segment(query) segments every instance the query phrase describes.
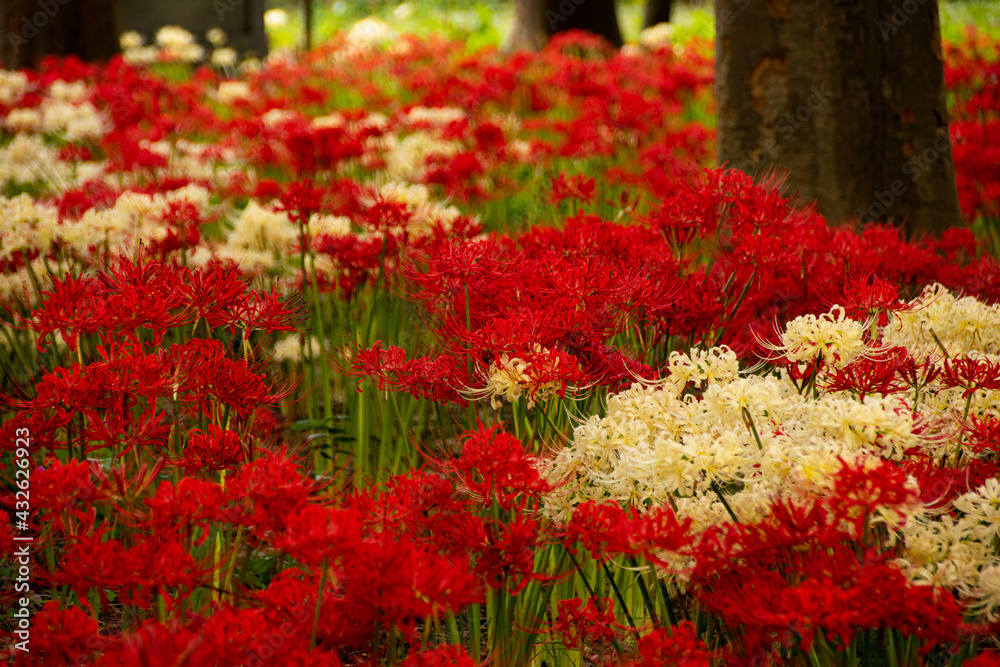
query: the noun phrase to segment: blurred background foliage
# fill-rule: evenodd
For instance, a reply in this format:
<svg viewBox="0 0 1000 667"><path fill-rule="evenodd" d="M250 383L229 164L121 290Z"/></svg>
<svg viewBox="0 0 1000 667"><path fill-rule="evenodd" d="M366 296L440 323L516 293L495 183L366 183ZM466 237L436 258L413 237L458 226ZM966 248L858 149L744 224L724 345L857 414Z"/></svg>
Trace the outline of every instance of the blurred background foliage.
<svg viewBox="0 0 1000 667"><path fill-rule="evenodd" d="M357 21L370 16L377 17L402 32L423 36L438 34L446 38L465 41L470 49L499 45L509 30L513 19L513 0L349 0L313 0L314 43L321 43L336 32L348 29ZM972 24L992 37L1000 37L1000 3L995 0L941 0L940 6L943 38L947 41L957 41L965 27ZM269 0L266 19L271 49L294 49L302 45L304 32L303 2L299 0ZM712 2L676 2L673 9L674 41L683 44L695 35L714 39ZM636 41L641 30L645 0L618 0L617 7L619 22L625 41Z"/></svg>

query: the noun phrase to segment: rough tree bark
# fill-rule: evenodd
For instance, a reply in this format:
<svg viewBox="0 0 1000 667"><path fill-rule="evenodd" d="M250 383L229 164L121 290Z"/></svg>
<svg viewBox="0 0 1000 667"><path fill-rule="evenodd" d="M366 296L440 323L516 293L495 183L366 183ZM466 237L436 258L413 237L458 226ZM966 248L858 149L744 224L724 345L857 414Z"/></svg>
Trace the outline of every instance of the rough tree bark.
<svg viewBox="0 0 1000 667"><path fill-rule="evenodd" d="M5 68L36 67L46 55L76 55L87 61L108 59L119 51L118 41L121 30L121 12L119 0L0 0L0 25L3 31L0 43L0 60Z"/></svg>
<svg viewBox="0 0 1000 667"><path fill-rule="evenodd" d="M742 0L716 0L718 144L718 161L757 175L777 169L789 174L789 187L806 199L819 201L819 210L830 220L888 220L901 226L907 233L937 233L961 222L948 129L937 0Z"/></svg>
<svg viewBox="0 0 1000 667"><path fill-rule="evenodd" d="M515 17L512 30L505 40L504 49L508 51L521 50L535 51L543 47L548 37L544 16L545 4L543 0L515 0Z"/></svg>
<svg viewBox="0 0 1000 667"><path fill-rule="evenodd" d="M581 30L602 36L615 47L619 47L623 44L616 13L614 0L515 0L515 21L513 29L505 44L506 50L527 49L538 49L554 34L571 30Z"/></svg>
<svg viewBox="0 0 1000 667"><path fill-rule="evenodd" d="M647 0L645 7L643 27L646 28L652 27L661 23L665 23L670 22L671 0Z"/></svg>

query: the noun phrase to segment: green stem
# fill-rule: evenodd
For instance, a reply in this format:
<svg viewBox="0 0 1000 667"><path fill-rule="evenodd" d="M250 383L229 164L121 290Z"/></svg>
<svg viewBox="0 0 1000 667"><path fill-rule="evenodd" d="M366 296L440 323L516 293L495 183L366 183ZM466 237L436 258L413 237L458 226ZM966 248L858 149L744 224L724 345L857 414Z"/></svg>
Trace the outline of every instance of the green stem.
<svg viewBox="0 0 1000 667"><path fill-rule="evenodd" d="M602 596L597 594L592 586L586 573L569 550L567 550L567 554L576 571L580 574L581 579L590 597L596 600L598 611L603 612ZM622 650L616 638L612 637L612 643L617 652Z"/></svg>
<svg viewBox="0 0 1000 667"><path fill-rule="evenodd" d="M446 622L448 630L450 643L454 645L460 644L461 640L456 618L454 613L449 613L446 618Z"/></svg>
<svg viewBox="0 0 1000 667"><path fill-rule="evenodd" d="M676 626L678 622L678 618L674 606L673 601L665 582L662 578L657 577L659 587L666 604L666 610L668 617L671 626Z"/></svg>
<svg viewBox="0 0 1000 667"><path fill-rule="evenodd" d="M469 619L470 653L473 660L477 664L481 662L481 605L477 603L470 605L469 611Z"/></svg>
<svg viewBox="0 0 1000 667"><path fill-rule="evenodd" d="M387 396L383 406L382 422L375 474L377 479L381 477L385 471L387 479L389 475L385 468L389 448L393 442L392 433L392 421L393 413Z"/></svg>
<svg viewBox="0 0 1000 667"><path fill-rule="evenodd" d="M888 667L898 667L898 656L896 651L894 637L895 631L890 628L885 631L887 650Z"/></svg>
<svg viewBox="0 0 1000 667"><path fill-rule="evenodd" d="M713 480L710 485L713 491L716 493L727 512L735 524L740 524L739 520L736 516L717 483Z"/></svg>
<svg viewBox="0 0 1000 667"><path fill-rule="evenodd" d="M366 428L367 414L366 408L368 399L364 392L357 396L357 437L355 442L354 463L354 483L356 488L362 488L364 481L364 476L367 466L365 460L368 450L368 429Z"/></svg>
<svg viewBox="0 0 1000 667"><path fill-rule="evenodd" d="M646 584L643 571L639 567L638 560L634 557L629 557L629 562L632 567L636 569L635 573L646 611L655 627L659 627L660 623L655 611L655 607Z"/></svg>
<svg viewBox="0 0 1000 667"><path fill-rule="evenodd" d="M532 652L535 643L540 633L536 631L522 633L519 638L523 647L520 651L516 652L514 658L514 664L526 664ZM546 586L541 590L540 599L536 601L536 605L527 608L529 609L543 609L547 608L555 587L553 586ZM563 548L562 554L556 564L553 571L557 573L561 571L569 552ZM501 662L493 664L503 664L502 660Z"/></svg>
<svg viewBox="0 0 1000 667"><path fill-rule="evenodd" d="M971 403L974 392L967 396L961 421L963 427L960 434L955 454L956 459L955 462L956 466L960 465L963 451L962 447L966 434L967 430L965 427L966 423L971 407Z"/></svg>
<svg viewBox="0 0 1000 667"><path fill-rule="evenodd" d="M309 651L311 652L315 646L321 610L322 599L326 576L326 560L324 557L321 562L321 571L317 597L309 645Z"/></svg>
<svg viewBox="0 0 1000 667"><path fill-rule="evenodd" d="M719 343L728 326L734 319L738 310L748 293L756 274L756 270L754 270L748 279L742 291L730 312L725 324L719 330L714 338L715 345Z"/></svg>
<svg viewBox="0 0 1000 667"><path fill-rule="evenodd" d="M763 449L762 442L752 417L747 407L743 406L742 409L743 416L746 424L750 430L758 447L759 451Z"/></svg>
<svg viewBox="0 0 1000 667"><path fill-rule="evenodd" d="M607 562L602 562L603 569L607 577L619 603L626 617L627 622L633 631L638 642L640 637L636 625L627 605L620 589L617 584L613 575L610 571Z"/></svg>

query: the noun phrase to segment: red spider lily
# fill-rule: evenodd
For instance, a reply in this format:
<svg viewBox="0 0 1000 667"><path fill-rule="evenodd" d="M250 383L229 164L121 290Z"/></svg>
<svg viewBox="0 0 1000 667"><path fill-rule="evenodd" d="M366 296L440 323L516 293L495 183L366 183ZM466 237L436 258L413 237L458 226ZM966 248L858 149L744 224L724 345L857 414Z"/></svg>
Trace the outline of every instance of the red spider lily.
<svg viewBox="0 0 1000 667"><path fill-rule="evenodd" d="M581 174L572 175L568 177L563 172L552 181L552 191L550 197L551 202L557 205L564 200L576 200L582 203L591 203L596 195L596 181Z"/></svg>
<svg viewBox="0 0 1000 667"><path fill-rule="evenodd" d="M1000 419L989 416L981 417L972 416L964 427L967 438L964 445L975 453L983 452L1000 453Z"/></svg>
<svg viewBox="0 0 1000 667"><path fill-rule="evenodd" d="M96 418L89 421L84 432L85 453L106 447L120 456L137 449L153 452L154 456L160 456L162 451L167 444L172 425L166 412L158 411L154 409L136 415L132 414L108 413L102 418Z"/></svg>
<svg viewBox="0 0 1000 667"><path fill-rule="evenodd" d="M871 394L889 395L906 391L911 387L899 373L905 365L913 363L905 348L892 348L876 355L861 357L845 367L833 370L832 377L823 384L826 391L848 391L857 395L860 400Z"/></svg>
<svg viewBox="0 0 1000 667"><path fill-rule="evenodd" d="M442 646L432 649L419 651L415 648L411 650L410 655L401 663L401 667L476 667L476 663L468 656L462 646Z"/></svg>
<svg viewBox="0 0 1000 667"><path fill-rule="evenodd" d="M179 533L169 533L152 536L140 534L133 536L133 545L126 548L120 541L104 540L107 530L99 528L88 534L76 535L64 549L58 570L46 575L54 584L70 586L83 601L91 589L97 589L104 606L107 602L105 593L108 589L118 591L123 601L148 610L154 592L171 589L175 591L170 597L171 603L180 603L195 589L205 583L214 566L198 563L188 551Z"/></svg>
<svg viewBox="0 0 1000 667"><path fill-rule="evenodd" d="M361 287L374 283L380 276L387 284L393 275L391 269L404 247L402 239L395 233L381 238L377 235L366 236L352 235L339 237L321 236L315 243L318 251L331 256L339 268L335 286L341 298L348 299Z"/></svg>
<svg viewBox="0 0 1000 667"><path fill-rule="evenodd" d="M615 638L616 631L624 627L617 623L612 600L608 598L598 599L591 596L585 604L578 597L559 601L556 617L549 632L559 636L564 646L570 649L579 648L586 640L609 641Z"/></svg>
<svg viewBox="0 0 1000 667"><path fill-rule="evenodd" d="M1000 667L1000 653L992 651L983 651L970 660L963 663L966 667Z"/></svg>
<svg viewBox="0 0 1000 667"><path fill-rule="evenodd" d="M293 121L266 133L272 136L272 141L280 141L284 150L277 163L289 163L295 176L312 174L321 169L331 169L344 160L359 157L365 153L361 135L353 134L349 135L341 128L312 128Z"/></svg>
<svg viewBox="0 0 1000 667"><path fill-rule="evenodd" d="M303 563L316 566L325 561L332 563L337 558L356 558L361 549L363 518L357 510L328 508L311 504L305 506L287 518L283 532L274 538L273 544Z"/></svg>
<svg viewBox="0 0 1000 667"><path fill-rule="evenodd" d="M411 642L418 623L428 617L456 611L469 604L483 602L483 595L480 580L472 570L468 554L455 557L437 554L421 547L411 540L394 536L383 532L368 538L357 560L348 564L352 579L344 591L342 614L348 618L371 618L378 622L395 624Z"/></svg>
<svg viewBox="0 0 1000 667"><path fill-rule="evenodd" d="M377 341L369 350L359 349L352 354L352 369L377 381L377 387L380 392L396 388L392 376L407 367L407 352L401 348L392 345L383 350L381 341ZM358 380L358 391L361 392L361 380Z"/></svg>
<svg viewBox="0 0 1000 667"><path fill-rule="evenodd" d="M251 417L245 420L250 433L254 434L256 440L271 446L278 445L285 425L285 421L280 413L272 407L266 406L258 406ZM248 455L252 457L252 452L248 446Z"/></svg>
<svg viewBox="0 0 1000 667"><path fill-rule="evenodd" d="M39 352L45 352L47 343L46 339L56 332L60 333L70 349L76 351L78 336L105 330L109 324L105 314L106 307L97 290L99 283L96 279L77 277L67 274L63 280L53 277L51 291L42 292L43 307L34 311L28 323L32 330L39 334L37 348Z"/></svg>
<svg viewBox="0 0 1000 667"><path fill-rule="evenodd" d="M920 501L930 507L943 507L960 495L979 488L989 479L1000 475L1000 465L994 461L979 459L972 459L966 462L960 467L943 467L928 457L927 459L911 459L902 463L902 469L917 480L920 491Z"/></svg>
<svg viewBox="0 0 1000 667"><path fill-rule="evenodd" d="M971 257L975 256L978 243L975 235L972 230L967 228L954 227L943 231L940 239L935 241L934 245L937 251L950 259L956 259L960 256Z"/></svg>
<svg viewBox="0 0 1000 667"><path fill-rule="evenodd" d="M268 586L258 591L251 591L248 595L255 605L298 620L306 618L311 622L315 609L315 598L319 587L318 582L321 573L296 567L289 567L276 574ZM328 578L324 585L324 596L328 593L335 594L337 583Z"/></svg>
<svg viewBox="0 0 1000 667"><path fill-rule="evenodd" d="M335 653L317 649L310 650L309 637L312 615L301 608L285 615L274 609L236 609L226 606L208 618L196 617L185 625L175 622L163 623L148 621L103 654L100 663L119 666L138 664L163 667L183 662L195 665L208 665L234 663L251 666L291 665L299 667L338 667L341 663Z"/></svg>
<svg viewBox="0 0 1000 667"><path fill-rule="evenodd" d="M290 323L296 312L275 293L249 291L239 283L235 270L216 267L201 271L178 270L154 260L133 262L123 259L99 280L68 276L63 280L53 279L53 290L42 293L42 306L33 313L27 325L39 334L39 350L43 351L47 337L60 331L72 351L76 349L76 339L81 334L99 333L109 339L115 332L135 341L138 329L152 332L154 345L158 343L168 329L188 324L198 317L205 317L211 327L229 326L231 330L238 326L248 332L257 329L267 332L294 330Z"/></svg>
<svg viewBox="0 0 1000 667"><path fill-rule="evenodd" d="M919 637L932 646L957 632L963 613L952 595L933 587L913 585L891 561L892 555L858 542L862 525L875 506L892 507L912 502L917 494L904 486L903 473L884 463L872 470L845 465L838 474L832 497L800 506L787 500L774 503L767 518L755 525L729 524L707 532L698 546L691 578L698 600L729 624L743 624L751 654L762 651L776 640L809 651L817 631L848 646L860 629L891 627ZM872 595L888 604L871 606Z"/></svg>
<svg viewBox="0 0 1000 667"><path fill-rule="evenodd" d="M285 299L274 290L270 293L261 291L248 291L233 303L213 309L205 313L205 319L212 328L226 326L233 332L237 328L243 329L245 337L257 329L266 333L292 331L296 330L292 323L297 316L298 306Z"/></svg>
<svg viewBox="0 0 1000 667"><path fill-rule="evenodd" d="M908 361L900 364L898 371L905 381L913 388L919 390L929 385L937 379L942 374L942 369L940 365L929 359L918 365L915 361Z"/></svg>
<svg viewBox="0 0 1000 667"><path fill-rule="evenodd" d="M456 495L452 480L421 471L412 471L410 475L393 477L386 484L386 491L380 494L360 497L356 500L366 514L366 520L371 526L413 536L428 548L453 557L462 556L485 541L485 526L483 520L469 512L469 501Z"/></svg>
<svg viewBox="0 0 1000 667"><path fill-rule="evenodd" d="M154 409L147 412L135 412L144 405L155 405L158 399L170 396L168 362L162 355L146 355L138 343L121 343L96 348L103 360L84 366L73 364L69 369L58 368L42 377L36 384L36 397L29 401L10 401L14 405L40 416L51 414L54 423L65 427L78 414L86 415L87 422L84 439L88 449L124 444L124 452L136 446L155 447L164 443L169 426L164 420L164 415Z"/></svg>
<svg viewBox="0 0 1000 667"><path fill-rule="evenodd" d="M37 451L53 454L56 450L66 448L66 440L59 436L66 434L59 431L65 427L67 421L65 416L50 415L40 411L29 411L19 408L14 408L22 411L5 420L0 426L0 451L12 454L17 450L17 437L18 429L26 428L31 435L31 442ZM0 393L0 401L7 405L18 406L23 404Z"/></svg>
<svg viewBox="0 0 1000 667"><path fill-rule="evenodd" d="M96 474L97 464L89 461L71 461L64 463L49 458L44 464L32 472L31 500L36 520L41 524L52 526L54 531L69 535L76 534L78 525L92 526L94 508L98 502L107 499L107 490L103 489Z"/></svg>
<svg viewBox="0 0 1000 667"><path fill-rule="evenodd" d="M192 310L194 317L198 319L212 315L214 321L227 321L232 315L221 315L246 308L242 303L248 287L241 277L238 268L234 266L228 266L215 262L197 271L191 271L186 276L186 297Z"/></svg>
<svg viewBox="0 0 1000 667"><path fill-rule="evenodd" d="M457 610L468 604L483 601L478 578L472 573L468 555L452 558L423 549L412 539L382 531L365 536L353 543L354 551L338 554L334 562L329 563L322 605L323 610L318 637L320 646L361 646L370 641L376 624L398 627L411 642L418 623L426 617ZM315 609L315 597L321 572L308 573L301 586L294 585L286 572L282 586L300 591L290 599L295 602L304 601Z"/></svg>
<svg viewBox="0 0 1000 667"><path fill-rule="evenodd" d="M564 541L566 548L572 553L576 553L575 545L579 543L590 552L592 558L601 560L611 557L615 554L632 553L633 545L629 535L626 515L617 503L588 501L575 507L570 522L566 525Z"/></svg>
<svg viewBox="0 0 1000 667"><path fill-rule="evenodd" d="M917 499L917 491L908 484L908 475L898 467L886 461L878 460L875 465L849 464L842 461L842 467L833 475L833 490L828 504L836 504L837 512L841 514L847 523L854 523L857 534L861 534L864 521L879 507L903 507L913 504Z"/></svg>
<svg viewBox="0 0 1000 667"><path fill-rule="evenodd" d="M967 357L946 359L940 381L946 387L964 388L962 398L968 398L978 390L1000 390L1000 362L994 362L984 359L975 359Z"/></svg>
<svg viewBox="0 0 1000 667"><path fill-rule="evenodd" d="M183 406L199 407L210 415L216 405L223 404L234 408L237 416L247 418L259 405L279 401L285 393L272 391L264 382L264 376L251 372L245 360L232 361L225 358L221 342L197 340L172 348L171 354L146 354L138 343L119 343L97 348L102 360L83 367L76 365L44 375L36 386L37 396L30 401L14 402L23 409L35 412L52 412L60 426L67 425L78 412L87 417L85 439L88 449L111 447L120 455L136 447L157 449L165 443L170 427L165 413L145 406L155 406L159 400L177 401Z"/></svg>
<svg viewBox="0 0 1000 667"><path fill-rule="evenodd" d="M925 640L928 647L955 635L961 622L962 610L951 595L932 587L912 585L898 569L883 558L869 553L860 564L850 550L834 549L832 558L827 551L803 547L808 561L795 560L782 565L782 570L801 572L802 580L788 582L777 572L734 568L735 572L720 572L712 583L699 582L698 599L728 624L744 624L751 653L762 650L777 638L787 645L797 645L804 651L810 650L817 631L847 646L861 629L891 627ZM886 606L869 604L873 597L886 602Z"/></svg>
<svg viewBox="0 0 1000 667"><path fill-rule="evenodd" d="M140 506L123 512L123 519L130 524L143 528L154 534L166 533L179 529L184 535L192 535L195 527L202 527L201 540L207 540L209 523L232 524L237 523L242 514L239 508L229 506L229 499L219 483L184 476L175 484L163 480L152 495L144 499Z"/></svg>
<svg viewBox="0 0 1000 667"><path fill-rule="evenodd" d="M190 647L198 641L197 626L187 627L175 621L165 624L154 621L147 621L136 630L103 651L101 662L112 667L125 667L139 664L151 667L166 667L176 664L179 658L192 652Z"/></svg>
<svg viewBox="0 0 1000 667"><path fill-rule="evenodd" d="M198 208L192 203L185 201L173 201L168 203L162 214L162 219L169 229L166 237L152 245L150 251L154 253L159 253L163 256L172 251L188 249L194 249L201 240L200 227L203 222Z"/></svg>
<svg viewBox="0 0 1000 667"><path fill-rule="evenodd" d="M665 337L676 336L685 339L698 337L714 329L721 323L728 309L722 298L724 292L722 283L717 284L714 278L708 276L703 270L699 270L680 283L675 300L664 302L651 313L656 317L653 344L661 344Z"/></svg>
<svg viewBox="0 0 1000 667"><path fill-rule="evenodd" d="M624 663L625 667L639 666L658 667L708 667L713 664L718 653L707 648L702 640L698 638L696 629L690 621L684 621L669 629L659 628L641 638L639 644L640 661Z"/></svg>
<svg viewBox="0 0 1000 667"><path fill-rule="evenodd" d="M276 390L266 385L266 375L254 373L249 367L245 358L235 361L225 358L221 344L217 341L195 344L188 344L211 355L199 359L184 379L179 391L178 401L197 406L205 412L211 414L214 405L221 404L233 409L238 416L246 420L259 405L277 403L287 394L289 390ZM186 354L187 350L182 348L177 356L182 363L189 358Z"/></svg>
<svg viewBox="0 0 1000 667"><path fill-rule="evenodd" d="M633 546L650 561L666 566L657 556L658 551L678 553L684 552L694 539L690 529L692 522L689 516L680 520L670 507L663 506L649 511L637 517L633 514L629 527Z"/></svg>
<svg viewBox="0 0 1000 667"><path fill-rule="evenodd" d="M245 336L249 336L252 331L259 330L269 334L278 331L295 331L292 321L297 317L298 307L283 299L275 290L269 292L250 291L244 294L235 303L221 308L217 308L205 313L205 319L212 328L226 326L232 332L238 328L243 330Z"/></svg>
<svg viewBox="0 0 1000 667"><path fill-rule="evenodd" d="M348 371L342 370L343 374L368 377L376 381L379 391L403 391L415 396L441 403L456 403L466 406L467 402L458 392L458 388L468 385L468 372L462 370L459 363L450 356L407 358L406 351L392 345L383 350L381 341L377 341L370 349L360 349L353 353L352 369ZM362 380L358 380L358 389L360 393Z"/></svg>
<svg viewBox="0 0 1000 667"><path fill-rule="evenodd" d="M299 469L299 464L284 452L278 453L264 451L259 458L240 467L235 477L227 483L227 493L244 513L233 521L244 525L255 525L262 535L268 531L283 532L288 518L294 515L308 503L310 498L320 487L317 483L306 478Z"/></svg>
<svg viewBox="0 0 1000 667"><path fill-rule="evenodd" d="M118 330L134 341L136 331L141 328L152 333L155 344L159 344L166 330L191 322L191 311L183 290L182 274L164 263L153 260L144 261L140 258L136 263L124 258L106 273L100 274L104 285L100 293L106 304L104 313L106 330L110 332Z"/></svg>
<svg viewBox="0 0 1000 667"><path fill-rule="evenodd" d="M526 453L519 439L501 431L499 425L488 429L481 425L479 430L465 433L462 437L462 456L441 464L445 472L458 474L462 488L486 507L496 502L500 508L506 511L513 509L523 510L536 504L540 495L549 490L550 486L539 473L536 458Z"/></svg>
<svg viewBox="0 0 1000 667"><path fill-rule="evenodd" d="M575 507L571 518L563 530L563 541L567 549L576 554L576 543L588 550L592 558L603 561L618 554L642 555L653 562L669 566L657 556L657 551L682 552L693 541L689 529L692 522L689 517L680 522L670 507L660 507L639 516L633 507L630 517L617 503L588 501Z"/></svg>
<svg viewBox="0 0 1000 667"><path fill-rule="evenodd" d="M297 631L291 643L308 646L322 574L318 569L303 570L293 567L282 571L266 589L252 594L253 598L270 610L285 618L308 619L303 622L293 624ZM363 646L372 639L375 630L374 621L370 616L370 609L357 608L357 616L349 616L344 612L342 591L344 584L335 577L341 570L331 572L328 568L322 590L322 611L317 627L316 646L321 650Z"/></svg>
<svg viewBox="0 0 1000 667"><path fill-rule="evenodd" d="M486 524L485 542L479 546L476 568L490 587L497 589L502 588L515 596L525 588L530 581L551 579L548 576L534 571L534 562L535 550L541 543L539 521L518 513L509 523L494 520Z"/></svg>
<svg viewBox="0 0 1000 667"><path fill-rule="evenodd" d="M502 153L506 146L506 140L503 129L494 123L490 122L483 122L475 127L473 132L474 138L479 149L487 152L494 151Z"/></svg>
<svg viewBox="0 0 1000 667"><path fill-rule="evenodd" d="M638 378L654 379L659 375L654 368L609 345L584 343L581 348L572 348L577 350L577 358L581 361L580 382L586 385L604 384L611 391L622 391L633 383ZM570 337L568 344L572 345L576 338Z"/></svg>
<svg viewBox="0 0 1000 667"><path fill-rule="evenodd" d="M281 203L280 209L287 212L291 221L297 224L307 224L312 214L323 210L324 190L314 186L312 180L307 180L293 182L286 185L280 197ZM310 248L304 248L306 252Z"/></svg>
<svg viewBox="0 0 1000 667"><path fill-rule="evenodd" d="M381 233L387 236L391 234L397 235L403 233L413 217L413 213L409 209L407 204L391 200L386 200L379 194L373 197L368 206L366 206L359 222L370 231Z"/></svg>
<svg viewBox="0 0 1000 667"><path fill-rule="evenodd" d="M702 231L693 220L677 215L676 206L671 206L667 204L662 204L657 212L650 216L647 224L652 228L660 231L669 243L671 248L679 250L692 242L698 233Z"/></svg>
<svg viewBox="0 0 1000 667"><path fill-rule="evenodd" d="M488 161L472 151L458 153L449 157L432 156L428 161L428 170L421 181L430 184L439 184L443 187L448 197L463 202L473 201L486 197L487 190L481 185L482 175L487 169Z"/></svg>
<svg viewBox="0 0 1000 667"><path fill-rule="evenodd" d="M520 249L493 239L435 248L436 253L426 258L426 270L419 270L416 261L406 273L422 289L411 297L423 301L439 323L436 335L443 346L456 355L472 354L479 364L498 362L503 354L522 359L539 354L539 363L566 355L577 358L578 371L567 357L557 373L539 383L556 382L560 396L569 384L580 382L606 384L620 383L637 362L620 363L626 355L607 349L606 340L624 329L629 320L666 307L677 291L679 264L659 236L647 229L623 227L583 217L568 221L565 230L533 230L519 240Z"/></svg>
<svg viewBox="0 0 1000 667"><path fill-rule="evenodd" d="M236 609L228 606L221 609L203 622L191 624L191 629L197 629L197 639L189 644L175 659L180 661L189 660L194 664L214 664L237 663L243 665L304 665L329 667L341 665L336 655L326 651L316 650L310 651L309 638L312 617L303 612L293 615L283 615L271 609Z"/></svg>
<svg viewBox="0 0 1000 667"><path fill-rule="evenodd" d="M220 340L210 339L194 338L186 342L171 346L169 350L169 357L171 361L171 369L170 378L178 387L178 394L184 394L179 390L182 385L188 392L197 393L204 391L197 382L201 366L206 364L214 365L225 358L226 350Z"/></svg>
<svg viewBox="0 0 1000 667"><path fill-rule="evenodd" d="M238 433L231 430L224 430L213 424L208 426L207 433L197 429L190 431L188 444L184 451L184 457L175 463L189 473L201 470L231 470L246 459L246 450Z"/></svg>
<svg viewBox="0 0 1000 667"><path fill-rule="evenodd" d="M100 481L102 489L117 502L122 506L131 506L157 479L166 461L161 458L152 465L145 462L139 464L128 465L123 461L119 461L117 465L110 465L106 474L104 467L96 468L94 472Z"/></svg>
<svg viewBox="0 0 1000 667"><path fill-rule="evenodd" d="M60 604L55 601L49 601L31 615L30 652L20 654L11 647L12 653L7 657L14 658L13 664L29 664L41 660L48 665L72 665L89 664L113 641L100 634L98 623L77 607L60 608Z"/></svg>
<svg viewBox="0 0 1000 667"><path fill-rule="evenodd" d="M880 326L885 326L887 320L886 313L904 310L907 306L899 300L900 289L897 285L874 274L869 274L861 277L849 277L844 283L841 294L835 297L828 297L829 305L842 305L849 317L862 320L876 315L879 319L876 323Z"/></svg>
<svg viewBox="0 0 1000 667"><path fill-rule="evenodd" d="M419 256L420 264L413 263L406 266L405 277L420 287L420 291L415 292L412 297L425 303L430 308L460 298L464 300L465 286L469 286L470 293L475 294L474 287L481 285L487 285L502 277L512 269L506 256L512 249L513 241L503 237L491 236L484 239L473 239L465 241L453 239L444 239Z"/></svg>

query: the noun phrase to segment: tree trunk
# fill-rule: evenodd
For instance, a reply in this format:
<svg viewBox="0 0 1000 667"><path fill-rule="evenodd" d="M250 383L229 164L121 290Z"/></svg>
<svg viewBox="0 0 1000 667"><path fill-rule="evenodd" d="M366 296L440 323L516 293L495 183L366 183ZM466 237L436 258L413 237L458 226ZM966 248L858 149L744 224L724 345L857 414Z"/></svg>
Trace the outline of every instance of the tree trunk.
<svg viewBox="0 0 1000 667"><path fill-rule="evenodd" d="M671 0L647 0L645 8L643 28L649 28L662 23L666 23L670 22Z"/></svg>
<svg viewBox="0 0 1000 667"><path fill-rule="evenodd" d="M505 50L528 49L538 49L554 34L571 30L581 30L603 37L615 47L619 47L623 44L616 13L614 0L515 0L515 21L513 29L505 44Z"/></svg>
<svg viewBox="0 0 1000 667"><path fill-rule="evenodd" d="M313 44L313 5L312 0L303 0L304 28L304 33L305 51L311 51Z"/></svg>
<svg viewBox="0 0 1000 667"><path fill-rule="evenodd" d="M541 49L548 39L548 32L545 25L545 0L515 0L515 15L514 24L511 32L507 37L504 44L504 50L509 52L519 50L535 51Z"/></svg>
<svg viewBox="0 0 1000 667"><path fill-rule="evenodd" d="M47 55L75 55L86 61L105 60L118 53L121 28L120 6L118 0L0 0L0 25L3 31L0 59L6 69L34 67Z"/></svg>
<svg viewBox="0 0 1000 667"><path fill-rule="evenodd" d="M789 174L789 186L807 200L818 200L820 212L835 223L857 217L863 221L886 220L902 226L908 236L916 232L937 233L961 222L948 129L937 0L737 0L716 0L718 144L718 161L757 175L778 169Z"/></svg>

